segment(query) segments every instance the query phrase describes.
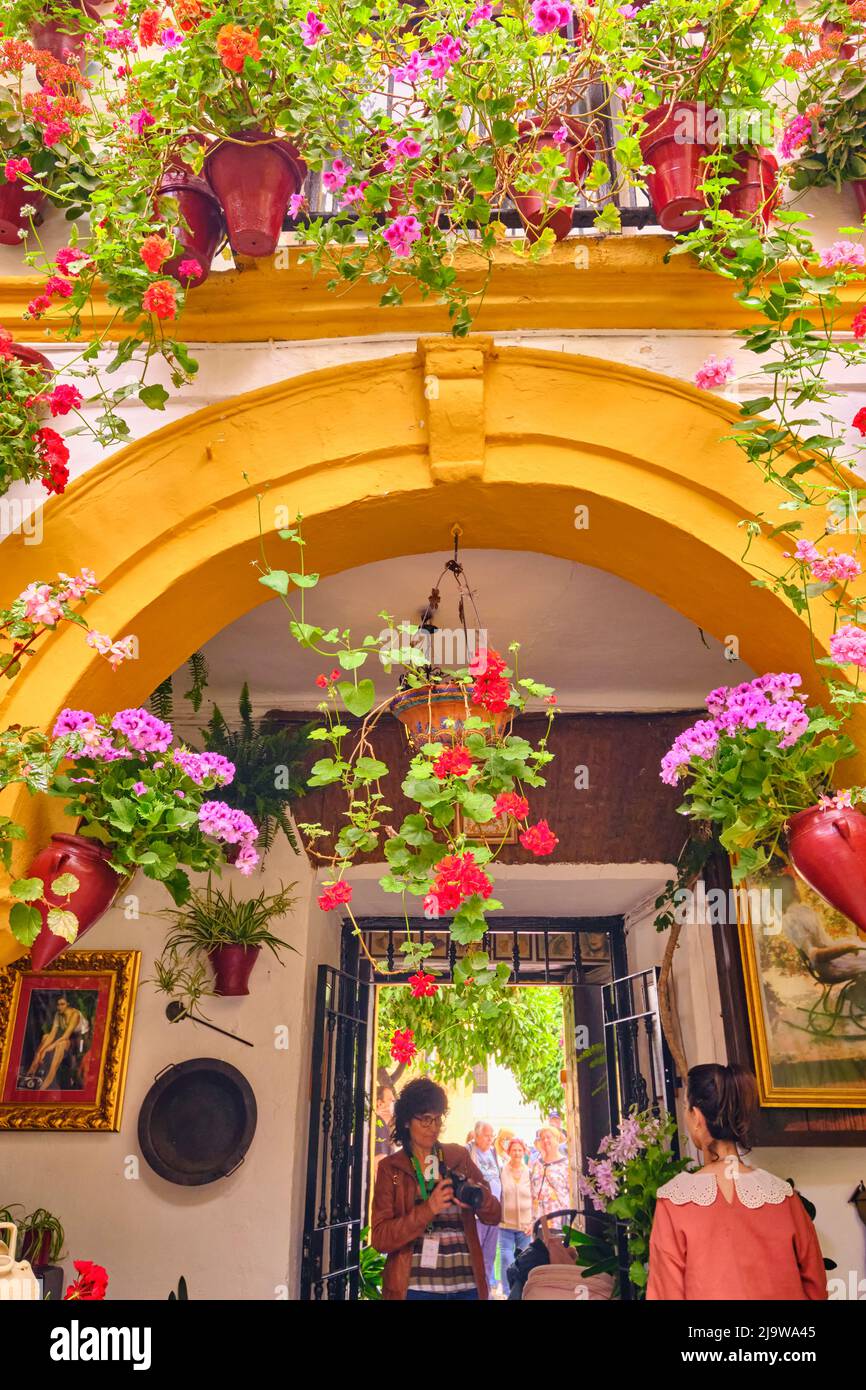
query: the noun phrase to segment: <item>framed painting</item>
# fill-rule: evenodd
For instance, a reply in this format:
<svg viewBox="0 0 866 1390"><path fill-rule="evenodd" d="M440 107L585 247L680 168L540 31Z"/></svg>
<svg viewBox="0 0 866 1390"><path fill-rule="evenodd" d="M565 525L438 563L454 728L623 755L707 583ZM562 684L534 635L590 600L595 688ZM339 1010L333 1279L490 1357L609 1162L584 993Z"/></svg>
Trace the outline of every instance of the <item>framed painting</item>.
<svg viewBox="0 0 866 1390"><path fill-rule="evenodd" d="M833 909L792 872L749 881L735 896L749 1025L761 1104L770 1107L866 1108L866 943L849 920Z"/></svg>
<svg viewBox="0 0 866 1390"><path fill-rule="evenodd" d="M141 952L127 951L66 951L51 968L35 971L19 961L0 970L0 1130L118 1131L120 1126Z"/></svg>

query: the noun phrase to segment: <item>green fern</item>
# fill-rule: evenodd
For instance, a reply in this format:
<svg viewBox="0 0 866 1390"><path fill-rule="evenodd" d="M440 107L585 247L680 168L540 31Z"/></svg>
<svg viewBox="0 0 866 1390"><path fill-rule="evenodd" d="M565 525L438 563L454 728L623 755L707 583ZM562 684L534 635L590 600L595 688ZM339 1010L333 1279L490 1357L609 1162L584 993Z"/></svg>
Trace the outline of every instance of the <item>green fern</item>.
<svg viewBox="0 0 866 1390"><path fill-rule="evenodd" d="M260 828L259 846L265 856L281 831L296 854L301 851L289 814L289 805L307 791L306 780L308 764L311 756L308 734L314 723L298 728L290 728L272 719L254 720L249 687L245 681L239 699L240 728L232 729L221 710L215 705L207 725L201 732L206 750L222 754L235 765L236 771L231 787L231 804L247 813ZM221 789L212 796L220 799L224 794Z"/></svg>
<svg viewBox="0 0 866 1390"><path fill-rule="evenodd" d="M192 654L187 663L191 687L183 696L191 703L194 713L198 712L201 705L204 691L208 685L209 669L203 652L197 651ZM169 676L152 692L148 702L151 713L168 723L174 719L174 698L173 677Z"/></svg>

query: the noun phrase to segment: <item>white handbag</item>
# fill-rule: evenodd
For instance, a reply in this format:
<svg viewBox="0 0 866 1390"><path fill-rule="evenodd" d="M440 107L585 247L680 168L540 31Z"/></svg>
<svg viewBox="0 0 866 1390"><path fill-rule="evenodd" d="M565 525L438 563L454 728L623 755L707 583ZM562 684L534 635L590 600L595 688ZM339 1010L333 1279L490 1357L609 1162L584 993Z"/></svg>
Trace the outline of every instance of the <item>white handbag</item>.
<svg viewBox="0 0 866 1390"><path fill-rule="evenodd" d="M41 1300L41 1291L40 1284L27 1261L16 1262L15 1257L18 1234L17 1226L12 1223L0 1223L0 1301L13 1300ZM2 1237L7 1232L7 1239Z"/></svg>

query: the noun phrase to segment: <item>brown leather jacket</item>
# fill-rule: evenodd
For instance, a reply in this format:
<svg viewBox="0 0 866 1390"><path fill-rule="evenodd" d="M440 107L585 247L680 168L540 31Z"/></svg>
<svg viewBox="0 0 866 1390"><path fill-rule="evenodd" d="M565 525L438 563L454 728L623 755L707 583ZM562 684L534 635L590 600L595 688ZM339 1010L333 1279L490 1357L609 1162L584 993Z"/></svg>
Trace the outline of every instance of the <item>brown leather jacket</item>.
<svg viewBox="0 0 866 1390"><path fill-rule="evenodd" d="M393 1300L404 1300L408 1289L414 1243L432 1219L428 1202L418 1202L418 1181L410 1159L404 1151L381 1159L376 1172L371 1223L371 1242L374 1248L387 1257L383 1278L383 1298ZM484 1225L497 1226L501 1219L500 1203L469 1156L467 1149L458 1145L444 1144L443 1148L446 1167L484 1187L485 1197L477 1217ZM461 1216L480 1299L487 1299L488 1293L482 1255L477 1234L475 1214L461 1208Z"/></svg>

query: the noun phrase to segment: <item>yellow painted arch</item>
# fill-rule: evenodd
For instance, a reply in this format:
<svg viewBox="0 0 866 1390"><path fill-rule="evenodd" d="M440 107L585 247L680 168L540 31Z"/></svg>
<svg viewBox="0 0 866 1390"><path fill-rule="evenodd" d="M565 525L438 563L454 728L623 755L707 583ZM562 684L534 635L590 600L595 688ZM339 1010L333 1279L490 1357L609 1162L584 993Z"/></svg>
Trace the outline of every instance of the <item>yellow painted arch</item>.
<svg viewBox="0 0 866 1390"><path fill-rule="evenodd" d="M730 404L666 377L601 360L523 348L496 349L487 338L422 340L415 353L309 373L202 410L139 441L92 469L45 509L44 539L37 551L17 537L2 544L1 606L34 580L91 566L105 592L87 607L90 625L113 636L138 635L141 655L114 674L70 625L51 637L10 688L0 708L0 723L49 726L64 705L103 711L140 702L197 647L270 596L251 567L259 552L255 494L265 491L265 526L279 504L304 515L310 567L326 575L374 561L447 545L451 523L461 522L464 546L542 552L605 569L647 590L720 639L737 636L741 658L756 669L801 670L818 696L807 626L782 599L751 584L756 571L744 564L741 519L772 514L777 497L732 442L720 442L738 414ZM29 829L22 860L64 823L59 803L8 790L1 807ZM769 570L778 570L784 542L760 537L749 558ZM0 965L20 953L6 927L0 929ZM825 655L830 626L817 627L816 654ZM268 544L272 562L280 565L285 554L276 538Z"/></svg>

